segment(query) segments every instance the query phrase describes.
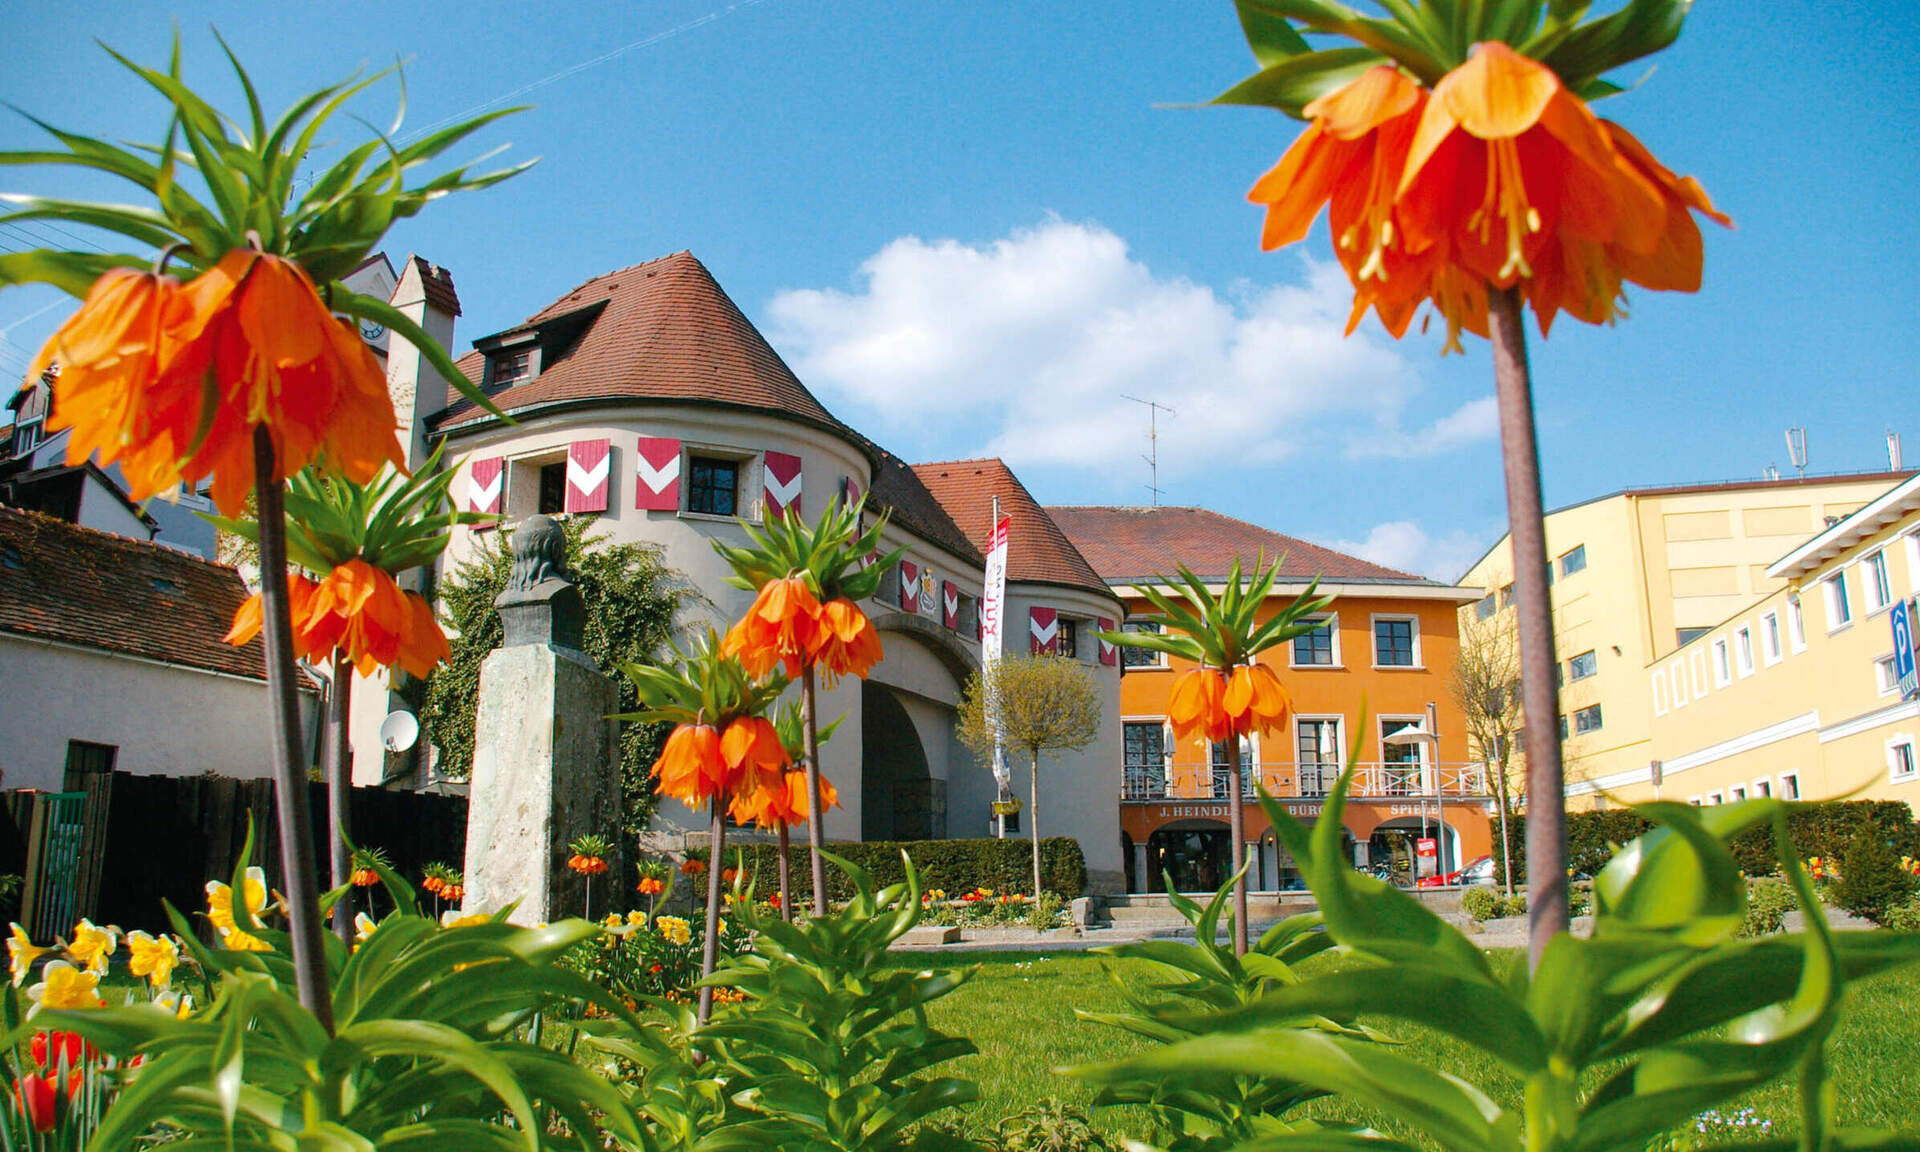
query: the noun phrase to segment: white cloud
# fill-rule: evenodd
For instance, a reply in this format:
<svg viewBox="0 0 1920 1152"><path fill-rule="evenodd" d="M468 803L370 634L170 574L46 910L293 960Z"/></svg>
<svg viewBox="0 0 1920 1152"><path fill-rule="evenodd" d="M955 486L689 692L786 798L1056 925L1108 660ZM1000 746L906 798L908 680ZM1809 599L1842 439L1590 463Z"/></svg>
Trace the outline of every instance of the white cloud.
<svg viewBox="0 0 1920 1152"><path fill-rule="evenodd" d="M1463 531L1456 531L1439 538L1432 537L1417 523L1410 521L1392 521L1376 525L1362 541L1333 541L1327 546L1385 566L1446 582L1456 581L1484 551L1489 542Z"/></svg>
<svg viewBox="0 0 1920 1152"><path fill-rule="evenodd" d="M1413 434L1400 433L1396 427L1382 428L1349 442L1348 454L1353 457L1423 457L1439 455L1480 442L1496 439L1498 435L1497 399L1489 395L1468 402Z"/></svg>
<svg viewBox="0 0 1920 1152"><path fill-rule="evenodd" d="M1343 336L1352 294L1338 265L1302 259L1300 283L1237 286L1225 294L1182 277L1160 275L1130 255L1124 240L1104 227L1053 219L983 245L903 236L862 263L856 290L808 289L780 292L770 304L772 337L803 379L858 426L869 427L911 455L988 452L1019 466L1068 466L1137 478L1147 416L1127 395L1169 403L1177 414L1159 418L1162 481L1219 467L1224 460L1258 468L1300 453L1338 456L1344 447L1376 438L1436 450L1483 436L1490 410L1477 400L1412 438L1399 431L1401 411L1420 380L1391 342L1369 329Z"/></svg>

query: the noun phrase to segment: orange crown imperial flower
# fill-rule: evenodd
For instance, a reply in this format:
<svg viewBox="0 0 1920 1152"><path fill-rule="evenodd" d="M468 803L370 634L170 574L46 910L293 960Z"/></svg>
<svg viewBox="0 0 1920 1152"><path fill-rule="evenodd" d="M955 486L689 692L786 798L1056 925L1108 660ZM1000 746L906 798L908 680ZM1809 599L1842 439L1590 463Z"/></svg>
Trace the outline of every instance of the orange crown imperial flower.
<svg viewBox="0 0 1920 1152"><path fill-rule="evenodd" d="M864 679L883 654L878 632L859 606L843 597L826 601L820 608L818 633L811 657L825 672L830 685L844 675L853 675Z"/></svg>
<svg viewBox="0 0 1920 1152"><path fill-rule="evenodd" d="M344 653L364 677L377 668L399 666L413 676L424 678L433 667L450 656L450 647L429 603L416 593L401 590L390 574L357 558L340 565L318 584L294 572L288 575L289 600L296 655L313 662L327 662L336 649ZM225 639L236 647L250 642L261 631L263 607L257 592L242 604Z"/></svg>
<svg viewBox="0 0 1920 1152"><path fill-rule="evenodd" d="M799 677L803 662L809 661L822 642L821 606L803 576L790 576L769 581L760 589L750 609L726 634L722 650L725 655L737 657L750 676L757 679L765 676L777 665L784 665L788 677Z"/></svg>
<svg viewBox="0 0 1920 1152"><path fill-rule="evenodd" d="M1219 670L1203 666L1184 673L1176 679L1170 691L1168 705L1168 716L1178 740L1203 738L1213 742L1226 740L1232 731L1232 722L1225 707L1226 683Z"/></svg>
<svg viewBox="0 0 1920 1152"><path fill-rule="evenodd" d="M1289 713L1291 704L1288 694L1270 668L1257 664L1236 666L1227 684L1222 703L1233 732L1238 735L1246 735L1256 729L1265 734L1270 734L1281 727Z"/></svg>
<svg viewBox="0 0 1920 1152"><path fill-rule="evenodd" d="M730 811L736 821L743 823L752 822L762 829L773 830L782 826L791 827L804 823L809 819L810 812L805 773L797 771L782 771L778 777L754 792L737 798ZM838 790L823 773L820 778L823 807L830 809L839 806Z"/></svg>

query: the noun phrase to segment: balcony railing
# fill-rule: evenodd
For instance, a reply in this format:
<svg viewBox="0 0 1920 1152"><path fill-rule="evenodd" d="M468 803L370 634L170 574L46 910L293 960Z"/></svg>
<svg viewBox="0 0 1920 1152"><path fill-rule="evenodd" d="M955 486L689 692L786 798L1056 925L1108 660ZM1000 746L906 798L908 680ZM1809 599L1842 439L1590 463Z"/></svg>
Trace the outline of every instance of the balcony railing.
<svg viewBox="0 0 1920 1152"><path fill-rule="evenodd" d="M1490 795L1485 764L1480 761L1436 764L1365 762L1357 766L1352 794L1356 798L1434 797L1484 798ZM1122 800L1134 802L1169 800L1226 800L1231 786L1228 772L1201 761L1175 761L1166 768L1126 766L1123 773ZM1342 766L1333 762L1261 763L1245 773L1243 798L1253 800L1256 780L1273 797L1284 799L1324 797L1337 782Z"/></svg>

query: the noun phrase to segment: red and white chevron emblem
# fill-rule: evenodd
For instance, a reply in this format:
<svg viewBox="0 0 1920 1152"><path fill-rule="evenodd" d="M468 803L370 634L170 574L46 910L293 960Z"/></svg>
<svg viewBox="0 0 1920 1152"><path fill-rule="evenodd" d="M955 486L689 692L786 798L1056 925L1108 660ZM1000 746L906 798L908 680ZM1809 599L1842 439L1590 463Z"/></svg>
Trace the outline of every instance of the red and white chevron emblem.
<svg viewBox="0 0 1920 1152"><path fill-rule="evenodd" d="M635 507L640 510L678 511L679 506L679 485L681 473L681 441L674 438L640 437L637 442L635 457Z"/></svg>
<svg viewBox="0 0 1920 1152"><path fill-rule="evenodd" d="M504 458L475 459L470 466L468 488L468 500L470 511L496 514L500 512L504 486Z"/></svg>
<svg viewBox="0 0 1920 1152"><path fill-rule="evenodd" d="M563 508L570 513L596 513L605 511L608 504L608 486L610 467L610 441L602 439L570 443L567 465L567 483Z"/></svg>
<svg viewBox="0 0 1920 1152"><path fill-rule="evenodd" d="M1057 609L1034 607L1030 609L1030 643L1033 654L1057 654L1059 634Z"/></svg>
<svg viewBox="0 0 1920 1152"><path fill-rule="evenodd" d="M1099 661L1102 666L1116 666L1118 660L1117 647L1102 635L1098 640ZM1101 633L1113 632L1115 626L1115 621L1105 618L1096 618L1096 626Z"/></svg>
<svg viewBox="0 0 1920 1152"><path fill-rule="evenodd" d="M917 614L919 598L919 579L920 567L911 561L903 560L899 563L900 586L900 607L905 611Z"/></svg>
<svg viewBox="0 0 1920 1152"><path fill-rule="evenodd" d="M950 581L944 581L942 592L942 623L946 628L955 630L959 629L959 616L960 594L956 585Z"/></svg>
<svg viewBox="0 0 1920 1152"><path fill-rule="evenodd" d="M769 450L764 455L765 518L770 519L788 512L799 515L801 511L802 474L801 457Z"/></svg>

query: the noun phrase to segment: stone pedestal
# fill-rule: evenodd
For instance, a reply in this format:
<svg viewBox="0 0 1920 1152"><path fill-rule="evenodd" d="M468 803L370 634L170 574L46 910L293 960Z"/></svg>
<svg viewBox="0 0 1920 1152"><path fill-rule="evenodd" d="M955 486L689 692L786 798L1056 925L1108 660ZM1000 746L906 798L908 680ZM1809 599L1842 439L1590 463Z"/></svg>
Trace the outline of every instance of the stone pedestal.
<svg viewBox="0 0 1920 1152"><path fill-rule="evenodd" d="M617 688L577 646L583 614L578 593L557 557L559 528L544 517L533 517L514 534L514 577L496 603L502 617L507 644L485 658L480 677L466 850L464 910L491 912L516 901L515 923L531 924L583 914L585 879L565 868L570 840L594 832L618 845L619 781L617 722L607 718L617 709ZM594 879L594 915L603 915L612 904L610 887L622 873L616 860L610 872Z"/></svg>

